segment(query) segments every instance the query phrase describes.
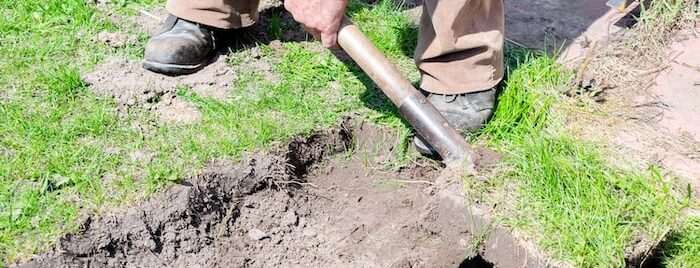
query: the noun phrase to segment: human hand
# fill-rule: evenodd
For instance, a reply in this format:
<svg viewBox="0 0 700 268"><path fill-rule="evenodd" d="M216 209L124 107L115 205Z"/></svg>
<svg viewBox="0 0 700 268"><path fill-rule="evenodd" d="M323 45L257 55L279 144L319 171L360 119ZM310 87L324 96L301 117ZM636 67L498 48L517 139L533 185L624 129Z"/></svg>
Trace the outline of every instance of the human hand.
<svg viewBox="0 0 700 268"><path fill-rule="evenodd" d="M291 13L295 20L303 25L307 31L311 33L316 39L321 41L324 47L330 48L337 46L337 35L347 6L348 0L285 0L284 5L287 10Z"/></svg>

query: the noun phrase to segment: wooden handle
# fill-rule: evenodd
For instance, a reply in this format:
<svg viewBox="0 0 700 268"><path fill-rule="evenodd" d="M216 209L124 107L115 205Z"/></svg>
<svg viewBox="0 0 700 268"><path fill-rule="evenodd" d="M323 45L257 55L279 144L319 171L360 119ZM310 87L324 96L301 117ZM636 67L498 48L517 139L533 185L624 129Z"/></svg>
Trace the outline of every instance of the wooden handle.
<svg viewBox="0 0 700 268"><path fill-rule="evenodd" d="M408 97L412 91L417 91L413 86L384 55L383 53L376 48L373 44L348 18L344 18L339 31L338 38L338 43L379 87L392 101L395 105L400 106L404 99Z"/></svg>
<svg viewBox="0 0 700 268"><path fill-rule="evenodd" d="M445 163L449 165L465 167L467 172L474 173L475 169L471 159L471 150L467 141L440 113L398 70L349 19L344 18L338 34L338 43L391 100L396 105L403 116L411 125L440 155Z"/></svg>

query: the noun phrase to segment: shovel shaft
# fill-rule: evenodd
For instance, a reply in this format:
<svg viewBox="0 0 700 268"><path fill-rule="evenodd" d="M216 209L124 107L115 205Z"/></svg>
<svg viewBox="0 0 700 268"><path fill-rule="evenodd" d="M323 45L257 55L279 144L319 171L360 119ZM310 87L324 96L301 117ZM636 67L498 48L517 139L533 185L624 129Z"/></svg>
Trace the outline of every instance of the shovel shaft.
<svg viewBox="0 0 700 268"><path fill-rule="evenodd" d="M400 112L415 130L430 144L435 148L447 165L466 165L473 172L473 164L471 160L470 145L460 134L439 112L398 70L349 19L345 18L340 28L338 36L338 43L344 50L380 88L398 108Z"/></svg>

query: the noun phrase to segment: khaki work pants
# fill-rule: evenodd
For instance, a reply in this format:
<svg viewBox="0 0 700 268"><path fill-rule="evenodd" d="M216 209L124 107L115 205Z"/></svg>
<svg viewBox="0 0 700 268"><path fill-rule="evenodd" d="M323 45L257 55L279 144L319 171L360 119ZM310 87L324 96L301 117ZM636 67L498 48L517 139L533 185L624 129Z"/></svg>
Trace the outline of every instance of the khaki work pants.
<svg viewBox="0 0 700 268"><path fill-rule="evenodd" d="M502 0L424 0L418 43L414 56L417 65L422 74L421 88L429 92L443 94L459 94L487 90L497 85L503 77L504 13ZM168 0L167 8L170 13L184 19L223 29L231 29L251 26L258 20L258 0Z"/></svg>

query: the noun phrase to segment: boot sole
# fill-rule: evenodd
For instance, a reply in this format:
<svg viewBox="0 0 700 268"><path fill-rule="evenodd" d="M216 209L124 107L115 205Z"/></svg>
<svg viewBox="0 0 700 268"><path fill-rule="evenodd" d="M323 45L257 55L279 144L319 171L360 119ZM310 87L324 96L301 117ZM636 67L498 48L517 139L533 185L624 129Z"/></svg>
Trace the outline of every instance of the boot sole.
<svg viewBox="0 0 700 268"><path fill-rule="evenodd" d="M145 60L143 60L143 67L148 70L158 73L166 75L173 76L186 75L194 73L200 70L205 67L209 63L203 63L192 65L187 65L171 64L161 63Z"/></svg>

